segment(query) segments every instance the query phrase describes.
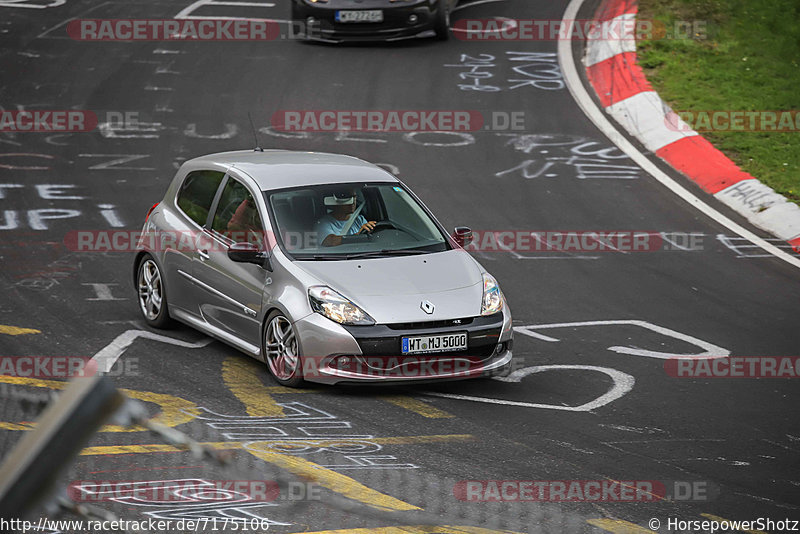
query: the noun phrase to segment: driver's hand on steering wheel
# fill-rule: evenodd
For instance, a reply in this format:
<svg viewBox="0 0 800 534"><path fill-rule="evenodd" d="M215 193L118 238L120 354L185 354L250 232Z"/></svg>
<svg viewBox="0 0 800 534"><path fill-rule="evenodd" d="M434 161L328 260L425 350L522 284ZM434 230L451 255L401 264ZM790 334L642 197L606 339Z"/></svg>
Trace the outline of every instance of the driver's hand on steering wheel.
<svg viewBox="0 0 800 534"><path fill-rule="evenodd" d="M368 221L368 222L361 226L361 227L358 233L360 234L364 232L372 232L376 224L376 221Z"/></svg>

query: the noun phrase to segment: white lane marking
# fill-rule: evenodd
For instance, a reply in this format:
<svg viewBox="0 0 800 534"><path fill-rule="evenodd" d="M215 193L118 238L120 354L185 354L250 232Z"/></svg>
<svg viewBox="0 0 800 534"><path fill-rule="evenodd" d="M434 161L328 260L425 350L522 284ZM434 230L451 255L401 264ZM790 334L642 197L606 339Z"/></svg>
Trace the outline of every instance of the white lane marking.
<svg viewBox="0 0 800 534"><path fill-rule="evenodd" d="M83 283L80 285L91 286L96 297L91 298L87 298L84 300L93 301L116 301L127 300L127 298L118 298L113 295L110 286L116 286L119 284L113 283Z"/></svg>
<svg viewBox="0 0 800 534"><path fill-rule="evenodd" d="M253 20L257 21L264 20L263 18L256 18L229 16L200 16L191 14L203 7L212 6L254 7L269 8L275 7L277 4L265 2L261 3L253 2L214 0L198 0L180 11L174 18L180 20L201 20L205 19L220 20ZM291 23L291 20L273 20L273 22L278 22Z"/></svg>
<svg viewBox="0 0 800 534"><path fill-rule="evenodd" d="M125 224L118 215L115 210L115 206L111 204L100 204L96 206L100 209L100 213L109 225L116 228L121 228L125 226Z"/></svg>
<svg viewBox="0 0 800 534"><path fill-rule="evenodd" d="M506 382L520 382L526 375L553 370L583 370L603 373L611 377L614 383L610 390L594 400L579 406L569 406L535 403L473 396L436 392L424 392L422 395L493 404L577 412L587 412L601 407L622 397L632 389L635 383L634 377L617 370L603 367L582 365L546 365L528 367L518 370L505 377L493 377L494 380Z"/></svg>
<svg viewBox="0 0 800 534"><path fill-rule="evenodd" d="M536 332L530 331L526 331L524 332L520 332L531 337L542 340L548 342L559 342L560 340L555 338L544 335Z"/></svg>
<svg viewBox="0 0 800 534"><path fill-rule="evenodd" d="M157 170L152 167L137 167L123 166L124 164L152 157L147 154L143 155L139 154L79 154L78 157L87 158L109 158L104 162L89 166L87 170L97 170L148 171Z"/></svg>
<svg viewBox="0 0 800 534"><path fill-rule="evenodd" d="M506 0L480 0L473 2L459 5L450 12L453 13L459 10L478 5L508 1Z"/></svg>
<svg viewBox="0 0 800 534"><path fill-rule="evenodd" d="M600 259L599 256L562 255L557 255L549 254L542 256L526 256L515 251L511 245L506 245L498 241L497 244L501 250L511 253L515 259L524 260L557 259L567 259L572 260L576 259L581 260L593 260ZM552 250L555 248L547 243L535 232L531 233L531 235L536 241L543 245L548 249Z"/></svg>
<svg viewBox="0 0 800 534"><path fill-rule="evenodd" d="M592 99L583 85L577 71L572 53L573 40L558 40L558 58L567 87L575 100L584 113L606 137L632 159L650 175L682 199L713 220L773 255L796 267L800 267L800 259L785 252L730 219L700 199L661 170L618 131ZM571 0L564 13L562 23L563 27L570 27L575 18L584 0Z"/></svg>
<svg viewBox="0 0 800 534"><path fill-rule="evenodd" d="M772 257L768 254L755 254L743 251L743 249L758 248L756 245L750 244L736 244L739 242L747 240L737 237L729 237L723 234L718 234L716 237L718 241L722 243L726 247L734 252L738 258L755 258ZM792 246L787 242L778 238L771 238L766 240L773 243L779 248L788 250L792 250Z"/></svg>
<svg viewBox="0 0 800 534"><path fill-rule="evenodd" d="M540 339L541 334L533 335L535 330L558 328L566 328L588 326L629 325L638 326L666 336L690 343L704 349L702 353L691 354L681 354L660 352L630 347L612 346L607 349L613 352L660 359L678 358L687 359L713 359L726 357L730 355L730 351L726 349L686 334L682 333L641 320L602 320L600 321L589 321L532 325L514 327L514 331L524 335Z"/></svg>
<svg viewBox="0 0 800 534"><path fill-rule="evenodd" d="M48 35L55 30L70 23L75 20L80 20L84 18L91 12L102 8L108 5L112 4L112 2L102 2L102 3L94 5L82 13L75 17L69 18L45 30L36 37L38 39L44 38L55 39L70 40L71 38L65 35L61 35L52 37Z"/></svg>
<svg viewBox="0 0 800 534"><path fill-rule="evenodd" d="M189 342L174 338L157 334L143 330L127 330L118 336L105 347L96 353L92 358L98 365L98 371L103 372L109 372L118 358L125 352L136 339L143 338L181 347L188 348L200 348L210 344L213 340L210 338L204 338L195 342Z"/></svg>
<svg viewBox="0 0 800 534"><path fill-rule="evenodd" d="M555 256L551 255L547 256L526 256L519 254L515 253L515 259L524 260L588 260L597 260L601 258L597 256Z"/></svg>
<svg viewBox="0 0 800 534"><path fill-rule="evenodd" d="M29 2L29 0L0 0L0 7L15 8L25 8L42 9L56 7L66 4L66 0L49 0L50 4L37 4Z"/></svg>
<svg viewBox="0 0 800 534"><path fill-rule="evenodd" d="M197 139L213 139L217 140L222 139L230 139L234 137L238 134L238 125L231 123L226 123L224 132L216 134L198 134L196 123L191 123L186 126L183 133L187 137Z"/></svg>

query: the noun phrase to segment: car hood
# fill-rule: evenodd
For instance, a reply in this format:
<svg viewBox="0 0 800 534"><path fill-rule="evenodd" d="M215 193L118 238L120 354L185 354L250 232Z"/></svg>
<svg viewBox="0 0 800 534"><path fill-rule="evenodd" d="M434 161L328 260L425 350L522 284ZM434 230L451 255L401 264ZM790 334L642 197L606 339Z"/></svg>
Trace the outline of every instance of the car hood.
<svg viewBox="0 0 800 534"><path fill-rule="evenodd" d="M379 323L407 322L441 320L479 315L483 288L480 266L463 250L452 250L445 252L412 256L336 261L299 261L294 263L324 284L329 286L360 306ZM422 310L421 302L428 299L434 306L434 312L429 314Z"/></svg>

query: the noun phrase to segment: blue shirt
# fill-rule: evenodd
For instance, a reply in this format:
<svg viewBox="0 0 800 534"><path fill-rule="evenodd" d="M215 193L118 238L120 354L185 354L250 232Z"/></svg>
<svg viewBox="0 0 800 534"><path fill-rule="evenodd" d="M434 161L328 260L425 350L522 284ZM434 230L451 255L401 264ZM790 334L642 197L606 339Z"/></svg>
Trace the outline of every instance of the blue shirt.
<svg viewBox="0 0 800 534"><path fill-rule="evenodd" d="M338 236L342 234L342 231L347 221L339 220L328 214L317 222L315 229L317 233L318 242L320 247L327 236L332 234ZM353 235L359 232L362 226L368 222L364 215L359 214L348 230L347 235Z"/></svg>

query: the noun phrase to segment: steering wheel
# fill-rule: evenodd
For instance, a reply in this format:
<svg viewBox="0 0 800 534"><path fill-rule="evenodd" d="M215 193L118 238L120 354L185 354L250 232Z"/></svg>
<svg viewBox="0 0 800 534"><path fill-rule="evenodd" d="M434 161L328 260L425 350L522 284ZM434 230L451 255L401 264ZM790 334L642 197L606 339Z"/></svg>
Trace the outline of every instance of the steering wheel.
<svg viewBox="0 0 800 534"><path fill-rule="evenodd" d="M375 225L370 233L374 234L375 232L391 229L398 229L391 221L383 220L385 221L378 221Z"/></svg>

